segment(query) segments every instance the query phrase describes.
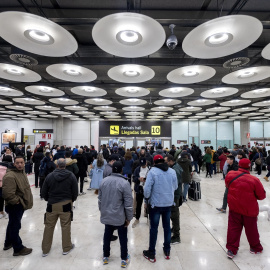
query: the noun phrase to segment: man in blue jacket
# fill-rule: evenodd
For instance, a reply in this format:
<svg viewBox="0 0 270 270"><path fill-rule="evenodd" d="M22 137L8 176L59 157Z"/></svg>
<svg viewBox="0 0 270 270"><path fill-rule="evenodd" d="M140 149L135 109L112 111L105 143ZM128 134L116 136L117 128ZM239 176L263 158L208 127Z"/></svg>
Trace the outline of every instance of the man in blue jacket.
<svg viewBox="0 0 270 270"><path fill-rule="evenodd" d="M144 188L144 196L148 201L149 207L150 229L150 238L149 249L143 251L143 256L151 262L153 263L156 261L155 254L155 249L157 238L158 229L160 216L162 216L163 227L164 231L164 244L163 248L165 259L170 259L171 230L170 225L171 208L174 204L174 192L178 187L178 182L177 178L176 173L173 169L169 168L168 164L164 162L163 156L159 155L154 155L154 166L147 175L146 182Z"/></svg>

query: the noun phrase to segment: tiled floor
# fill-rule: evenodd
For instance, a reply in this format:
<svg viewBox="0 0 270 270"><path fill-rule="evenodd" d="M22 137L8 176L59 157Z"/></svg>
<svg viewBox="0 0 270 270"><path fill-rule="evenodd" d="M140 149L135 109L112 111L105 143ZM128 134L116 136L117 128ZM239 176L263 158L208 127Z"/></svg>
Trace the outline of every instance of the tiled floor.
<svg viewBox="0 0 270 270"><path fill-rule="evenodd" d="M264 248L264 253L259 255L253 255L249 253L249 247L244 232L241 239L241 246L238 254L233 261L228 259L225 252L227 224L227 214L218 213L215 208L221 206L224 190L224 181L221 181L221 174L217 174L211 179L202 178L202 200L197 202L189 201L180 208L181 215L180 219L181 225L181 244L172 246L170 262L165 260L162 253L163 238L161 225L160 227L157 245L157 261L154 265L142 257L142 251L148 247L149 229L146 223L146 218L141 218L141 223L133 230L130 225L128 233L129 241L129 252L131 256L131 262L128 268L138 270L153 269L157 270L178 269L195 270L199 269L216 270L230 270L239 269L243 270L270 269L270 223L267 219L267 213L260 213L258 223L262 244ZM113 242L111 246L112 252L109 265L102 266L102 250L103 226L99 221L99 213L97 205L97 197L93 191L87 191L85 186L87 194L77 199L72 226L72 238L76 248L69 254L63 257L61 247L61 229L58 222L55 231L53 245L48 257L42 258L41 244L44 226L43 219L46 203L39 200L39 189L32 188L34 196L34 205L33 209L26 211L22 221L21 237L25 246L33 248L33 254L23 257L12 257L13 250L6 251L0 250L0 270L14 269L37 270L53 269L57 270L114 269L120 269L120 256L119 241ZM8 220L0 219L0 242L3 247L5 231ZM270 191L270 185L261 178L268 195ZM270 205L270 200L269 198L259 203L263 205ZM29 180L33 185L33 176L29 176Z"/></svg>

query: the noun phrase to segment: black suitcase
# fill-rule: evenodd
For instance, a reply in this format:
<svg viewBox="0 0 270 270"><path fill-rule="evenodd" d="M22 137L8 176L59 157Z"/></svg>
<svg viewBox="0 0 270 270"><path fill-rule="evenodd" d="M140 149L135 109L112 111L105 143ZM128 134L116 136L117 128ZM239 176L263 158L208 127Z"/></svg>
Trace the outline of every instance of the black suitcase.
<svg viewBox="0 0 270 270"><path fill-rule="evenodd" d="M188 193L188 198L191 200L197 201L201 199L201 192L200 183L198 182L192 181L189 188Z"/></svg>
<svg viewBox="0 0 270 270"><path fill-rule="evenodd" d="M25 173L28 174L32 173L32 164L30 162L26 162L25 165Z"/></svg>

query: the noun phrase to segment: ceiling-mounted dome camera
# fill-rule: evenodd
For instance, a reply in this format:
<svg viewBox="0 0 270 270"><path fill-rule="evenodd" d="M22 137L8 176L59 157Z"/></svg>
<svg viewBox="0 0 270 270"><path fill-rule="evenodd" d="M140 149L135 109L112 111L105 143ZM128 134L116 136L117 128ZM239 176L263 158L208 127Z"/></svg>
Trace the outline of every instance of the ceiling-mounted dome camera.
<svg viewBox="0 0 270 270"><path fill-rule="evenodd" d="M176 25L173 24L169 25L170 31L171 29L171 34L167 40L166 43L167 47L171 50L174 50L178 43L177 37L173 34L173 30L175 26Z"/></svg>

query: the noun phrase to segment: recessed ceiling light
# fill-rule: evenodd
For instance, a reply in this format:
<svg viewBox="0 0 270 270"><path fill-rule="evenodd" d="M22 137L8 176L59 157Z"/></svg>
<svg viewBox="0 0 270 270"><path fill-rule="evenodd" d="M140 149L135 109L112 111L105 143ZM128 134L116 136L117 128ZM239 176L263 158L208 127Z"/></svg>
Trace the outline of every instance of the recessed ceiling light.
<svg viewBox="0 0 270 270"><path fill-rule="evenodd" d="M64 70L64 73L71 76L80 76L81 74L78 70L72 69L66 69L68 70Z"/></svg>
<svg viewBox="0 0 270 270"><path fill-rule="evenodd" d="M245 71L241 73L241 74L237 77L241 79L244 78L248 78L253 76L257 73L250 71Z"/></svg>
<svg viewBox="0 0 270 270"><path fill-rule="evenodd" d="M132 70L128 70L124 72L123 75L129 77L136 77L140 75L140 73L136 71Z"/></svg>
<svg viewBox="0 0 270 270"><path fill-rule="evenodd" d="M121 31L116 34L116 38L119 43L126 45L136 45L142 42L142 37L140 33L132 30L123 30L125 31Z"/></svg>
<svg viewBox="0 0 270 270"><path fill-rule="evenodd" d="M223 46L229 43L233 40L233 35L229 33L216 33L210 36L205 40L205 44L210 47L218 47Z"/></svg>
<svg viewBox="0 0 270 270"><path fill-rule="evenodd" d="M207 101L203 99L198 99L200 100L196 100L196 102L201 103L205 103Z"/></svg>
<svg viewBox="0 0 270 270"><path fill-rule="evenodd" d="M267 90L265 89L260 89L256 90L254 90L252 91L256 94L259 94L267 92Z"/></svg>
<svg viewBox="0 0 270 270"><path fill-rule="evenodd" d="M165 100L161 100L166 103L170 103L174 100L170 99L163 99Z"/></svg>
<svg viewBox="0 0 270 270"><path fill-rule="evenodd" d="M93 99L95 102L102 102L104 100L102 99L97 98Z"/></svg>
<svg viewBox="0 0 270 270"><path fill-rule="evenodd" d="M13 75L20 76L24 75L22 72L17 69L13 68L9 68L5 70L3 70L7 73Z"/></svg>
<svg viewBox="0 0 270 270"><path fill-rule="evenodd" d="M223 89L215 89L210 92L215 93L219 94L225 92L225 90Z"/></svg>
<svg viewBox="0 0 270 270"><path fill-rule="evenodd" d="M232 103L239 103L241 101L239 100L232 100L228 102Z"/></svg>
<svg viewBox="0 0 270 270"><path fill-rule="evenodd" d="M139 90L138 89L130 88L131 89L127 89L127 93L128 92L133 94L139 92Z"/></svg>
<svg viewBox="0 0 270 270"><path fill-rule="evenodd" d="M12 90L6 87L0 87L0 91L3 92L9 92Z"/></svg>
<svg viewBox="0 0 270 270"><path fill-rule="evenodd" d="M35 99L29 98L25 98L25 100L30 101L35 101Z"/></svg>
<svg viewBox="0 0 270 270"><path fill-rule="evenodd" d="M43 107L47 108L51 108L51 106L46 105Z"/></svg>
<svg viewBox="0 0 270 270"><path fill-rule="evenodd" d="M178 93L182 91L182 89L176 88L172 88L174 89L170 89L170 92L174 93Z"/></svg>
<svg viewBox="0 0 270 270"><path fill-rule="evenodd" d="M183 76L188 77L194 77L198 75L199 75L199 73L193 70L188 70L190 71L185 71L183 74Z"/></svg>
<svg viewBox="0 0 270 270"><path fill-rule="evenodd" d="M36 43L44 45L50 45L54 43L54 40L52 36L47 33L44 32L44 31L32 29L29 29L24 32L24 36L28 39Z"/></svg>
<svg viewBox="0 0 270 270"><path fill-rule="evenodd" d="M66 98L59 98L60 101L67 102L70 100Z"/></svg>
<svg viewBox="0 0 270 270"><path fill-rule="evenodd" d="M42 87L44 88L40 89L40 92L46 93L50 93L54 91L52 89L47 87Z"/></svg>
<svg viewBox="0 0 270 270"><path fill-rule="evenodd" d="M96 91L95 88L85 88L84 91L87 92L95 92Z"/></svg>
<svg viewBox="0 0 270 270"><path fill-rule="evenodd" d="M138 99L128 99L129 102L134 103L138 102L140 100Z"/></svg>

